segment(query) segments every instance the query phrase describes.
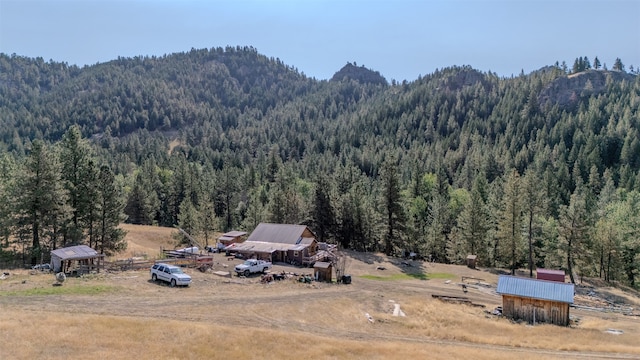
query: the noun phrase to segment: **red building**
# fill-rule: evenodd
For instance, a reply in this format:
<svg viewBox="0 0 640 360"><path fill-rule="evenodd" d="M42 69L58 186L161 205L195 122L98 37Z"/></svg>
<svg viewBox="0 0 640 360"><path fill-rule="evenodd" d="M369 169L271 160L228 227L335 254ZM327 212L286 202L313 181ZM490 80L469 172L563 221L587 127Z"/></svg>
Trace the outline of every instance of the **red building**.
<svg viewBox="0 0 640 360"><path fill-rule="evenodd" d="M555 270L549 269L537 268L536 271L536 279L540 280L544 280L560 282L564 283L565 281L565 272L562 270Z"/></svg>

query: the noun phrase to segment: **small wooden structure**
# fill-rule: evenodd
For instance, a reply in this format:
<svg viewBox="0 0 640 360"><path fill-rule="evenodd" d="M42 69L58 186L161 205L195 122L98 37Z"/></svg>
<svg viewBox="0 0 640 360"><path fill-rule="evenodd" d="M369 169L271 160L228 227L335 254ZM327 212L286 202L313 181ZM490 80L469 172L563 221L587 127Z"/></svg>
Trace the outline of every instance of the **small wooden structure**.
<svg viewBox="0 0 640 360"><path fill-rule="evenodd" d="M95 272L99 273L101 269L104 269L104 254L100 254L95 250L85 245L78 245L69 247L61 248L51 251L51 266L54 272L60 272L71 275L80 275Z"/></svg>
<svg viewBox="0 0 640 360"><path fill-rule="evenodd" d="M536 278L540 280L544 280L561 282L564 283L565 281L565 274L564 270L555 270L549 269L537 268L536 271Z"/></svg>
<svg viewBox="0 0 640 360"><path fill-rule="evenodd" d="M217 239L219 243L225 246L225 247L230 245L232 244L236 244L244 242L245 240L244 236L247 235L247 232L239 231L231 231L226 233L225 233Z"/></svg>
<svg viewBox="0 0 640 360"><path fill-rule="evenodd" d="M565 326L569 325L569 306L573 303L574 289L574 285L559 282L516 277L503 275L499 277L497 292L502 295L503 305L502 315L515 320L523 320L533 324L542 322Z"/></svg>
<svg viewBox="0 0 640 360"><path fill-rule="evenodd" d="M476 267L477 259L477 255L473 255L471 254L466 257L466 264L468 268L475 269Z"/></svg>
<svg viewBox="0 0 640 360"><path fill-rule="evenodd" d="M332 264L328 262L319 262L321 261L314 263L314 276L316 280L317 281L332 282Z"/></svg>

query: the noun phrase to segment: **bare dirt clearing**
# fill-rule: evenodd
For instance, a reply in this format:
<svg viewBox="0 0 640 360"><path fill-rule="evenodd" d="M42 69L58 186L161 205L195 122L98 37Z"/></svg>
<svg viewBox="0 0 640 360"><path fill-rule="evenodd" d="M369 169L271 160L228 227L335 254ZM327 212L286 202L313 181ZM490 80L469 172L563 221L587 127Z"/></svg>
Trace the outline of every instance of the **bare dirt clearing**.
<svg viewBox="0 0 640 360"><path fill-rule="evenodd" d="M637 341L640 336L640 318L617 313L571 309L571 313L578 321L571 329L548 325L528 326L486 314L483 308L445 303L432 298L433 294L466 297L490 310L502 303L495 291L497 274L458 266L389 259L381 255L352 253L347 272L353 276L353 284L301 283L294 278L267 284L260 284L260 276L228 278L191 269L186 270L194 279L189 288L173 288L149 281L149 271L130 271L69 278L63 286L54 288L52 274L32 274L28 271L12 271L0 284L0 342L17 346L0 347L0 358L7 359L46 356L50 358L79 358L89 354L103 354L112 358L247 358L259 353L261 358L404 358L408 357L497 359L522 358L639 358L640 352ZM594 287L586 298L599 299L605 297L596 294L611 294L625 300L628 307L637 307L640 301L635 293L609 288ZM150 252L161 247L150 237L139 237L134 233L145 229L131 228L128 236L135 245ZM216 253L214 271L228 271L241 261ZM310 273L311 269L274 265L274 272ZM467 281L467 293L462 292L462 276L477 278ZM398 305L406 317L392 315ZM619 335L605 333L609 328L621 331ZM166 240L165 233L153 235ZM48 335L47 329L58 336Z"/></svg>

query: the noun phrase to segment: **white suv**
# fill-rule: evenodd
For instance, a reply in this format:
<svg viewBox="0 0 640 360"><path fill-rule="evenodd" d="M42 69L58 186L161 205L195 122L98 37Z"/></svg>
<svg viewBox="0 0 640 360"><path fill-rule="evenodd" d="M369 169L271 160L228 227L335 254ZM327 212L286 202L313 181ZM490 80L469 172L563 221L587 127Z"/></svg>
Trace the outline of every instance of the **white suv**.
<svg viewBox="0 0 640 360"><path fill-rule="evenodd" d="M161 280L169 283L171 287L175 287L176 285L185 286L189 286L191 282L191 277L183 272L181 268L177 266L170 265L162 263L157 263L152 266L150 270L152 282L153 281Z"/></svg>

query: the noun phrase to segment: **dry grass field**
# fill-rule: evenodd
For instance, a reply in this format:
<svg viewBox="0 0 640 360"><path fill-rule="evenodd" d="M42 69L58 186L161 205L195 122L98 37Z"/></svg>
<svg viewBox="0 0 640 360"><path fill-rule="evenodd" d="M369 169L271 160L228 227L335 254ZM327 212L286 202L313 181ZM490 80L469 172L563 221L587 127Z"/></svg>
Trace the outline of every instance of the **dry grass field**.
<svg viewBox="0 0 640 360"><path fill-rule="evenodd" d="M54 275L13 269L0 283L0 359L28 359L42 357L53 359L77 359L89 357L116 359L248 359L257 357L267 359L398 359L410 358L453 359L463 358L487 359L640 358L640 318L617 313L570 309L575 322L571 327L519 324L484 312L502 303L500 298L494 291L498 276L491 272L458 266L415 262L404 265L398 260L379 255L351 253L347 270L353 277L353 284L301 283L294 278L262 285L259 276L247 278L228 278L191 269L184 270L194 277L192 285L186 288L173 288L150 281L147 270L97 274L78 278L68 278L62 286L54 286ZM161 246L172 247L171 229L126 226L130 248L123 258L145 253L151 258L157 255ZM609 294L635 308L640 307L638 293L611 288L595 287L597 294ZM445 303L432 298L432 294L465 296L487 308ZM216 254L215 270L227 271L240 261ZM462 275L480 278L491 287L469 285L465 295L460 286ZM311 270L277 265L275 271L307 273ZM396 306L407 316L393 316ZM620 330L620 334L607 333L608 329Z"/></svg>

